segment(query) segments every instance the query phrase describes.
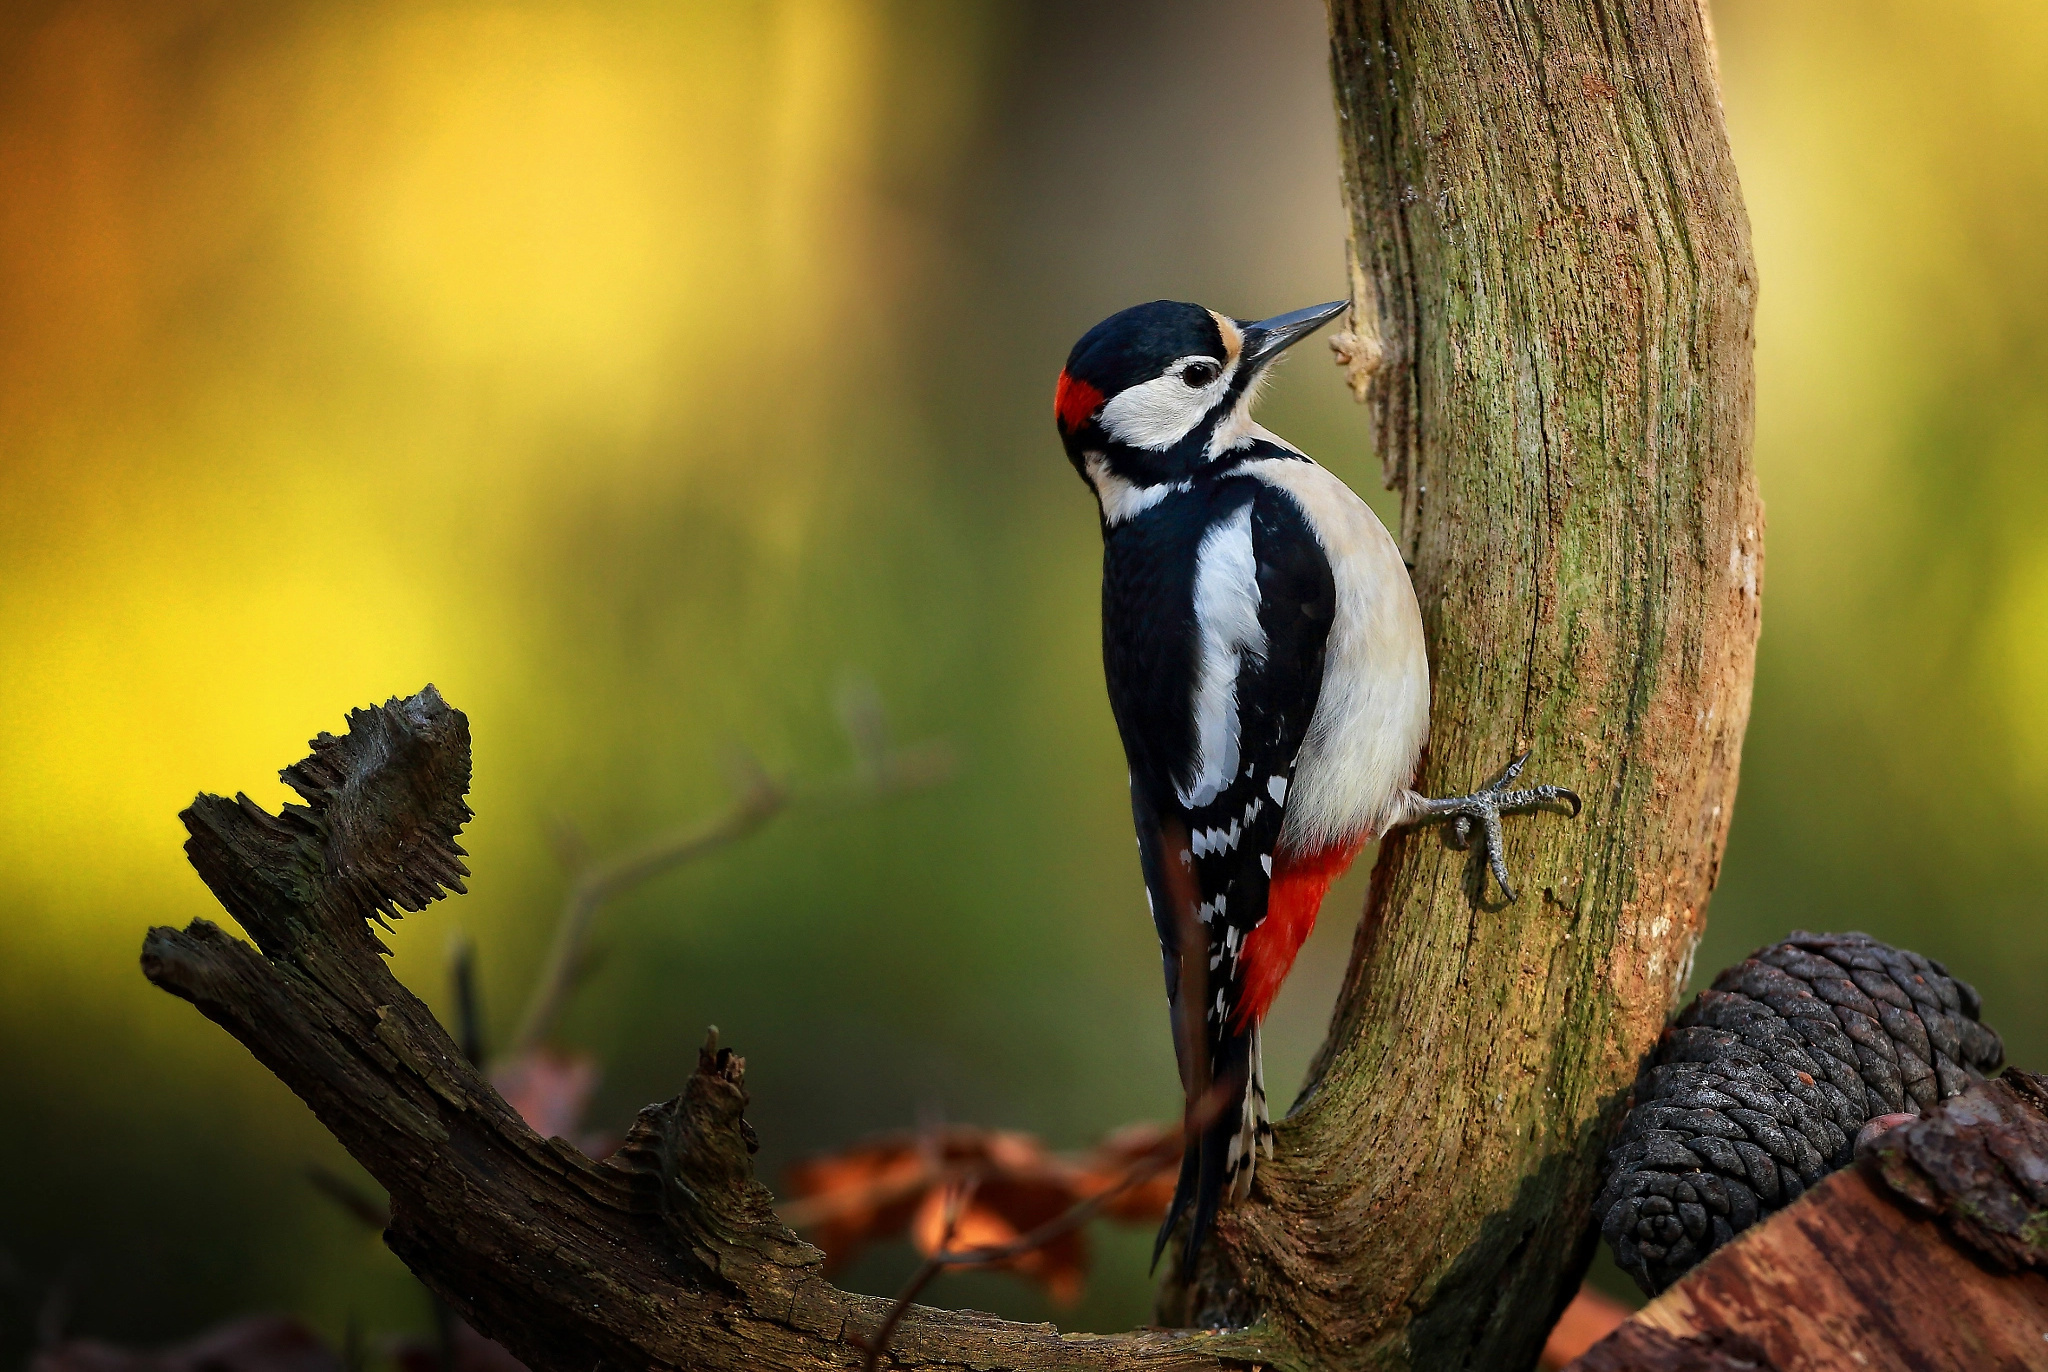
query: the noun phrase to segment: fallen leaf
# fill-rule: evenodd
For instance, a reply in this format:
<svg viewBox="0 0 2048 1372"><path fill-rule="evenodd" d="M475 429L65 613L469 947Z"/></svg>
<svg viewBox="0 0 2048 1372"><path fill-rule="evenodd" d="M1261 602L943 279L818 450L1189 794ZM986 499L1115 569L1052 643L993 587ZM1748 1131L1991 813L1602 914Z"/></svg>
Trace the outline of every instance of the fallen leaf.
<svg viewBox="0 0 2048 1372"><path fill-rule="evenodd" d="M1632 1312L1628 1306L1587 1286L1582 1286L1551 1331L1540 1356L1538 1366L1544 1372L1556 1372L1577 1359L1629 1318Z"/></svg>
<svg viewBox="0 0 2048 1372"><path fill-rule="evenodd" d="M788 1171L781 1215L827 1254L828 1271L842 1266L872 1243L907 1237L923 1255L1007 1244L1127 1180L1134 1166L1163 1153L1180 1131L1143 1123L1118 1130L1094 1148L1073 1156L1052 1153L1031 1135L963 1126L882 1136L800 1163ZM1056 1303L1071 1305L1084 1287L1088 1253L1084 1229L1077 1226L1029 1252L990 1266L1038 1282ZM1172 1197L1175 1168L1164 1166L1106 1203L1102 1216L1128 1223L1157 1223ZM953 1237L945 1239L950 1214Z"/></svg>

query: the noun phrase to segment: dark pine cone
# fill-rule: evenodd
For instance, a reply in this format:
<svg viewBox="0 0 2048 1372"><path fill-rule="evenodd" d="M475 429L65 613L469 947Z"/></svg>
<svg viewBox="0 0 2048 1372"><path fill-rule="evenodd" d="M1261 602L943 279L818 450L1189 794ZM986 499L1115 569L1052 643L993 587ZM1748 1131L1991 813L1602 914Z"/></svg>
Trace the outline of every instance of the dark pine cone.
<svg viewBox="0 0 2048 1372"><path fill-rule="evenodd" d="M1920 1113L1999 1066L2003 1048L1996 1034L1979 1022L1980 997L1936 962L1859 934L1796 933L1724 972L1676 1018L1635 1087L1633 1107L1607 1157L1609 1175L1595 1208L1619 1264L1654 1295L1758 1218L1790 1203L1826 1174L1850 1162L1857 1130L1869 1119L1886 1113Z"/></svg>

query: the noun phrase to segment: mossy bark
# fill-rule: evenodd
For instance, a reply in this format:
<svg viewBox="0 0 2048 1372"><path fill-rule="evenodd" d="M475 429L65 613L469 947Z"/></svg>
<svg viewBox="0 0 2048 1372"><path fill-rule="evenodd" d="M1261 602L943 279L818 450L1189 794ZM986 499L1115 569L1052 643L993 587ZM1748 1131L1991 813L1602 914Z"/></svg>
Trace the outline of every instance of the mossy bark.
<svg viewBox="0 0 2048 1372"><path fill-rule="evenodd" d="M1403 509L1401 536L1424 613L1436 686L1422 788L1434 795L1469 790L1527 747L1531 776L1578 790L1585 816L1512 821L1507 854L1523 896L1510 905L1483 886L1479 862L1427 829L1384 843L1332 1027L1253 1204L1225 1215L1216 1261L1170 1297L1181 1315L1239 1311L1304 1367L1528 1367L1589 1259L1599 1154L1635 1074L1686 981L1731 818L1757 638L1763 525L1751 464L1754 276L1747 223L1723 125L1708 15L1691 0L1331 0L1332 56L1354 264L1354 334L1339 340Z"/></svg>

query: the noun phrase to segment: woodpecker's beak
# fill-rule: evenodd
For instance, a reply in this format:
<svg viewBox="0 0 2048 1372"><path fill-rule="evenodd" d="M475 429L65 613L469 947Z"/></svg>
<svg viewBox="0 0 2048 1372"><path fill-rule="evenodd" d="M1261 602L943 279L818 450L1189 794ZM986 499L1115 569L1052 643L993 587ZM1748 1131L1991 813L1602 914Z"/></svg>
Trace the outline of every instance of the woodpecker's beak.
<svg viewBox="0 0 2048 1372"><path fill-rule="evenodd" d="M1263 366L1288 347L1312 334L1345 311L1351 303L1347 300L1340 300L1279 315L1243 325L1245 361L1253 368Z"/></svg>

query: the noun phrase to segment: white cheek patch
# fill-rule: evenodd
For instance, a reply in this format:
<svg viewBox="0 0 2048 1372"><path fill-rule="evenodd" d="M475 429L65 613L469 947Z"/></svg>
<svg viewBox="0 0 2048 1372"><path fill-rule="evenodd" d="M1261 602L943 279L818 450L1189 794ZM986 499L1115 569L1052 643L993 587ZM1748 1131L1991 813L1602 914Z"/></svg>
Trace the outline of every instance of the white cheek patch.
<svg viewBox="0 0 2048 1372"><path fill-rule="evenodd" d="M1117 443L1142 450L1165 451L1190 434L1226 393L1237 364L1233 361L1208 385L1199 389L1189 388L1180 378L1180 370L1190 362L1216 360L1192 354L1171 364L1163 375L1120 392L1105 405L1098 416L1099 426Z"/></svg>
<svg viewBox="0 0 2048 1372"><path fill-rule="evenodd" d="M1192 701L1195 727L1196 757L1193 779L1175 786L1181 804L1196 809L1210 804L1239 770L1240 731L1236 684L1245 656L1263 661L1268 645L1258 614L1260 601L1249 503L1205 533L1198 552L1194 598L1200 654ZM1199 850L1223 846L1198 835Z"/></svg>

